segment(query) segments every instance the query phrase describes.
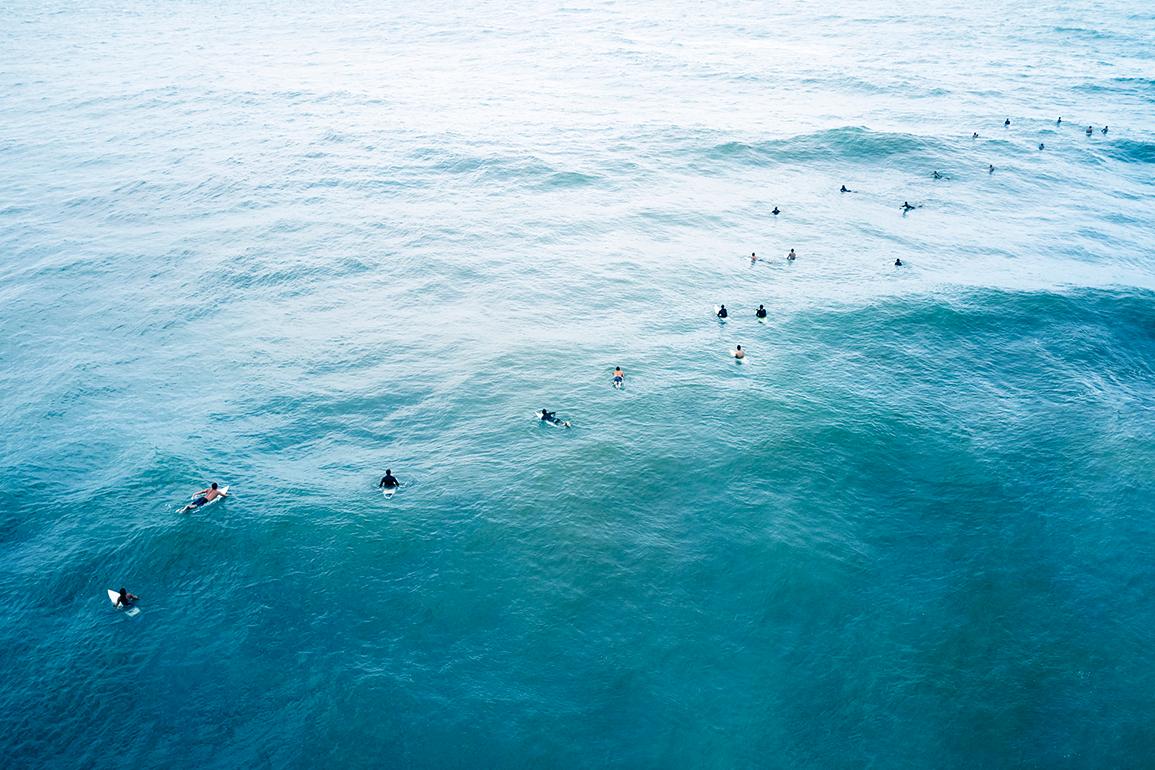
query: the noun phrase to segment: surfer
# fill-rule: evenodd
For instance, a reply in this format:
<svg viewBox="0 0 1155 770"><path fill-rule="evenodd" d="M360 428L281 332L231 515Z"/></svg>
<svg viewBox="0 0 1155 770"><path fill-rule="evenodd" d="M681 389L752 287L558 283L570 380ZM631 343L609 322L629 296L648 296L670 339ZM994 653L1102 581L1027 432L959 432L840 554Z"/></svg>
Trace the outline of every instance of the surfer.
<svg viewBox="0 0 1155 770"><path fill-rule="evenodd" d="M849 189L843 184L840 189L840 193L848 193L853 191Z"/></svg>
<svg viewBox="0 0 1155 770"><path fill-rule="evenodd" d="M917 207L913 206L906 201L905 201L901 208L903 211L905 213Z"/></svg>
<svg viewBox="0 0 1155 770"><path fill-rule="evenodd" d="M213 482L209 488L200 491L195 494L193 501L184 507L180 512L183 513L201 507L218 498L227 496L225 492L219 491L217 482Z"/></svg>
<svg viewBox="0 0 1155 770"><path fill-rule="evenodd" d="M786 256L787 261L793 261L796 259L796 255L795 251L792 247L789 252Z"/></svg>
<svg viewBox="0 0 1155 770"><path fill-rule="evenodd" d="M777 206L775 206L772 211L771 213L776 216L780 214L780 211Z"/></svg>
<svg viewBox="0 0 1155 770"><path fill-rule="evenodd" d="M767 312L761 303L758 308L755 312L756 318L762 319L767 317Z"/></svg>
<svg viewBox="0 0 1155 770"><path fill-rule="evenodd" d="M752 264L754 264L757 260L756 253L752 252L750 256L751 265Z"/></svg>
<svg viewBox="0 0 1155 770"><path fill-rule="evenodd" d="M1062 123L1062 118L1061 116L1057 119L1056 124L1057 125L1061 125Z"/></svg>
<svg viewBox="0 0 1155 770"><path fill-rule="evenodd" d="M384 476L379 483L379 488L388 489L394 489L400 486L398 479L392 475L391 469L387 469Z"/></svg>
<svg viewBox="0 0 1155 770"><path fill-rule="evenodd" d="M1040 142L1038 146L1038 149L1041 151L1045 149L1045 144L1041 142Z"/></svg>
<svg viewBox="0 0 1155 770"><path fill-rule="evenodd" d="M1010 119L1008 118L1007 118L1004 123L1004 127L1009 127L1011 123Z"/></svg>
<svg viewBox="0 0 1155 770"><path fill-rule="evenodd" d="M903 264L900 258L896 258L895 263L894 261L894 266L899 267L903 266Z"/></svg>
<svg viewBox="0 0 1155 770"><path fill-rule="evenodd" d="M568 428L572 426L569 421L563 421L556 417L556 413L547 411L544 408L539 411L539 417L541 421L550 423L556 426Z"/></svg>
<svg viewBox="0 0 1155 770"><path fill-rule="evenodd" d="M943 175L939 172L936 170L932 173L932 177L937 180L938 179L942 179Z"/></svg>
<svg viewBox="0 0 1155 770"><path fill-rule="evenodd" d="M1108 132L1108 126L1104 126L1101 130L1101 133L1105 136Z"/></svg>
<svg viewBox="0 0 1155 770"><path fill-rule="evenodd" d="M129 607L137 601L138 601L140 597L130 593L122 586L119 590L119 594L116 600L116 607Z"/></svg>
<svg viewBox="0 0 1155 770"><path fill-rule="evenodd" d="M1093 127L1089 125L1086 130L1086 132L1085 132L1087 136L1091 136L1093 132Z"/></svg>
<svg viewBox="0 0 1155 770"><path fill-rule="evenodd" d="M992 165L994 164L989 164L988 170L988 174L993 174L994 169L996 168Z"/></svg>
<svg viewBox="0 0 1155 770"><path fill-rule="evenodd" d="M979 136L977 132L973 132L972 135L972 139L976 139L980 137Z"/></svg>
<svg viewBox="0 0 1155 770"><path fill-rule="evenodd" d="M716 313L717 317L721 319L724 319L728 317L728 311L723 303L719 308Z"/></svg>
<svg viewBox="0 0 1155 770"><path fill-rule="evenodd" d="M620 366L615 367L612 378L613 385L619 388L623 385L624 381L624 374Z"/></svg>
<svg viewBox="0 0 1155 770"><path fill-rule="evenodd" d="M742 359L745 357L745 353L742 349L742 345L737 345L735 350L732 355L737 359Z"/></svg>

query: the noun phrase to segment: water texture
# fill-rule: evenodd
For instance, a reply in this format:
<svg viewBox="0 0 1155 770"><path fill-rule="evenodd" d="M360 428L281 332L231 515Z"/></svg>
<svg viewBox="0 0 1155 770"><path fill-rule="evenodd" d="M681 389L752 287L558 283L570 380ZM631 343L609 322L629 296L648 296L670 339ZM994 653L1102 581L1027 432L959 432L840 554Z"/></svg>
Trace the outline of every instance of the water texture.
<svg viewBox="0 0 1155 770"><path fill-rule="evenodd" d="M762 3L212 3L201 0L64 4L11 0L0 11L0 522L0 756L5 767L605 767L1088 768L1149 766L1155 753L1155 126L1155 17L1148 3ZM174 511L212 480L232 485L233 497L193 515ZM121 584L143 597L141 615L128 619L104 595ZM404 484L387 502L374 487L387 466ZM544 405L575 424L557 431L531 418ZM626 369L625 390L609 387L614 365Z"/></svg>

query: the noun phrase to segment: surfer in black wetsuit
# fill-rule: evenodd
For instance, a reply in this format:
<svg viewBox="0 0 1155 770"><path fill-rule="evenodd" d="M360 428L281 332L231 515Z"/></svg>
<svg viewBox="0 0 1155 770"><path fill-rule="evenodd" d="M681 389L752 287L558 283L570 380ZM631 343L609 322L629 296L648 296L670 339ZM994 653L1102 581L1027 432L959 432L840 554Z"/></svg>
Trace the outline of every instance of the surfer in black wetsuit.
<svg viewBox="0 0 1155 770"><path fill-rule="evenodd" d="M992 165L994 164L989 164L988 170L988 174L993 174L994 169L996 168Z"/></svg>
<svg viewBox="0 0 1155 770"><path fill-rule="evenodd" d="M772 211L771 213L776 216L780 214L780 211L777 206L775 206Z"/></svg>
<svg viewBox="0 0 1155 770"><path fill-rule="evenodd" d="M1009 127L1011 123L1010 119L1008 118L1007 118L1004 123L1004 127Z"/></svg>
<svg viewBox="0 0 1155 770"><path fill-rule="evenodd" d="M716 313L717 317L721 319L724 319L728 317L728 312L724 304L720 306L720 307Z"/></svg>
<svg viewBox="0 0 1155 770"><path fill-rule="evenodd" d="M1089 125L1086 130L1086 132L1085 132L1087 136L1091 136L1093 132L1093 127Z"/></svg>
<svg viewBox="0 0 1155 770"><path fill-rule="evenodd" d="M140 597L127 592L126 588L122 586L119 590L119 594L116 601L116 606L121 607L129 607L137 601L138 601Z"/></svg>
<svg viewBox="0 0 1155 770"><path fill-rule="evenodd" d="M385 474L379 483L379 488L388 489L393 489L399 487L399 481L392 474L391 469L387 469Z"/></svg>
<svg viewBox="0 0 1155 770"><path fill-rule="evenodd" d="M789 252L786 256L787 261L793 261L796 259L796 255L795 251L792 247Z"/></svg>
<svg viewBox="0 0 1155 770"><path fill-rule="evenodd" d="M757 318L767 318L767 312L761 303L755 313Z"/></svg>
<svg viewBox="0 0 1155 770"><path fill-rule="evenodd" d="M937 180L937 179L941 179L944 178L942 174L936 170L932 173L932 177Z"/></svg>
<svg viewBox="0 0 1155 770"><path fill-rule="evenodd" d="M540 420L551 424L560 427L568 428L572 427L570 421L564 421L556 417L556 413L547 411L544 408L539 411Z"/></svg>
<svg viewBox="0 0 1155 770"><path fill-rule="evenodd" d="M900 258L896 258L895 263L894 261L894 266L903 266L903 264Z"/></svg>
<svg viewBox="0 0 1155 770"><path fill-rule="evenodd" d="M1056 124L1057 125L1061 125L1062 123L1062 118L1061 116L1057 119Z"/></svg>
<svg viewBox="0 0 1155 770"><path fill-rule="evenodd" d="M916 207L909 204L910 203L905 201L901 208L904 213L905 213L916 208Z"/></svg>
<svg viewBox="0 0 1155 770"><path fill-rule="evenodd" d="M846 193L853 192L849 189L844 185L842 185L840 189L841 194L842 193Z"/></svg>
<svg viewBox="0 0 1155 770"><path fill-rule="evenodd" d="M972 135L972 139L977 139L979 136L977 132L973 132Z"/></svg>
<svg viewBox="0 0 1155 770"><path fill-rule="evenodd" d="M1040 142L1038 146L1038 149L1041 151L1045 149L1045 144L1041 142Z"/></svg>
<svg viewBox="0 0 1155 770"><path fill-rule="evenodd" d="M1101 130L1101 133L1105 136L1108 132L1108 126L1104 126Z"/></svg>

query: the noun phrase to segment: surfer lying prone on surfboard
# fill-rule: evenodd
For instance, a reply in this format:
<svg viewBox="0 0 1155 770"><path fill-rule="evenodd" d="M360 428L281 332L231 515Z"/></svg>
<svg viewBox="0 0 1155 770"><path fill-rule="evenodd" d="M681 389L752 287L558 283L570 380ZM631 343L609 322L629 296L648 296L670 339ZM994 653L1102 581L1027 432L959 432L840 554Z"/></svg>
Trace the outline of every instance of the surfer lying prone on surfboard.
<svg viewBox="0 0 1155 770"><path fill-rule="evenodd" d="M226 496L226 493L219 489L217 483L213 482L209 488L200 491L195 494L193 501L184 507L180 512L186 512L200 507L218 498Z"/></svg>

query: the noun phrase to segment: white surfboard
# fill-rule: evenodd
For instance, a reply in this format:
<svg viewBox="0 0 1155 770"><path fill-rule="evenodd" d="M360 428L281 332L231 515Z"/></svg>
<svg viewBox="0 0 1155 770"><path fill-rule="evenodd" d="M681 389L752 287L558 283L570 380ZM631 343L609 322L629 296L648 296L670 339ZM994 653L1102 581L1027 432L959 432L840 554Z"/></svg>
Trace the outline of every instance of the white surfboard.
<svg viewBox="0 0 1155 770"><path fill-rule="evenodd" d="M133 617L140 613L140 608L135 606L124 608L119 607L118 603L119 597L119 592L108 588L107 593L111 602L120 609L124 609L126 616Z"/></svg>
<svg viewBox="0 0 1155 770"><path fill-rule="evenodd" d="M389 488L382 488L382 493L385 498L388 499L392 497L398 491L399 487L393 487Z"/></svg>

